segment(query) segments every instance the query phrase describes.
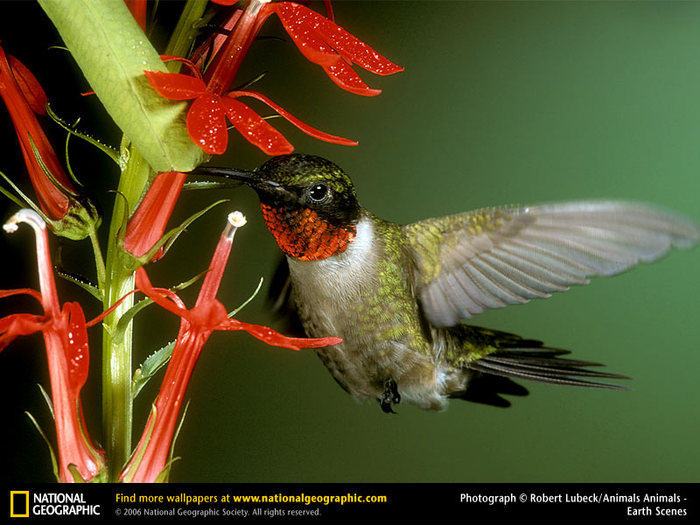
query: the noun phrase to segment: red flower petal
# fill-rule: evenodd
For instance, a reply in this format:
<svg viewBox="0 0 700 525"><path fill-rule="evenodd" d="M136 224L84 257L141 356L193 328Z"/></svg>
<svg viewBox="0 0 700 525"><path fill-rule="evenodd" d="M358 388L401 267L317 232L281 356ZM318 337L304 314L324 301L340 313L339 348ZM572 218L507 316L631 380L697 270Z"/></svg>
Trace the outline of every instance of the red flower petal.
<svg viewBox="0 0 700 525"><path fill-rule="evenodd" d="M12 342L17 336L31 334L41 330L46 323L46 317L32 314L14 314L0 319L0 350ZM42 299L41 294L34 290L30 289L16 289L12 290L0 290L0 298L4 298L10 296L24 294L29 295L41 303Z"/></svg>
<svg viewBox="0 0 700 525"><path fill-rule="evenodd" d="M377 52L371 47L328 19L303 6L297 6L297 12L303 11L310 20L309 21L327 43L333 47L339 54L370 72L383 76L390 75L404 70L404 68L392 62ZM295 16L305 16L299 13Z"/></svg>
<svg viewBox="0 0 700 525"><path fill-rule="evenodd" d="M46 108L48 100L46 94L38 81L31 71L18 60L14 56L8 55L9 63L16 81L20 88L27 102L35 113L43 115L47 115Z"/></svg>
<svg viewBox="0 0 700 525"><path fill-rule="evenodd" d="M358 95L367 96L375 96L381 93L380 89L370 88L348 64L345 60L338 56L333 64L325 65L321 65L332 81L342 89Z"/></svg>
<svg viewBox="0 0 700 525"><path fill-rule="evenodd" d="M160 55L160 59L164 62L175 61L179 62L186 66L195 78L201 79L201 74L199 69L192 60L173 55Z"/></svg>
<svg viewBox="0 0 700 525"><path fill-rule="evenodd" d="M18 336L29 335L42 330L45 326L47 321L45 317L31 314L14 314L0 319L0 351L8 345Z"/></svg>
<svg viewBox="0 0 700 525"><path fill-rule="evenodd" d="M147 14L147 0L124 0L128 8L141 28L141 29L145 31L146 22Z"/></svg>
<svg viewBox="0 0 700 525"><path fill-rule="evenodd" d="M244 91L235 91L227 94L227 96L233 98L241 96L246 96L254 98L263 102L272 108L281 116L291 123L306 134L323 141L343 145L357 145L359 142L328 134L310 126L295 117L290 113L260 93Z"/></svg>
<svg viewBox="0 0 700 525"><path fill-rule="evenodd" d="M33 289L23 288L25 289L1 290L0 291L0 298L8 297L14 295L24 294L29 295L41 302L42 298L40 293Z"/></svg>
<svg viewBox="0 0 700 525"><path fill-rule="evenodd" d="M272 12L266 9L269 0L250 0L239 18L230 34L221 46L205 75L208 88L211 92L220 95L229 89L244 57L263 23Z"/></svg>
<svg viewBox="0 0 700 525"><path fill-rule="evenodd" d="M370 89L348 65L345 61L357 64L367 70L380 75L389 75L403 70L403 68L388 60L368 45L331 21L312 10L292 2L280 2L268 6L271 11L277 13L286 30L304 56L311 61L323 67L327 74L339 87L360 95L371 96L379 94L380 90Z"/></svg>
<svg viewBox="0 0 700 525"><path fill-rule="evenodd" d="M18 66L19 62L14 61L15 71L11 68L6 55L0 46L0 95L3 99L15 127L30 178L42 209L51 219L62 219L69 210L72 203L68 195L76 193L73 184L63 169L34 112L22 90L27 89L36 89L42 93L41 88L35 86L36 80L24 66ZM34 142L34 146L44 162L45 166L62 188L56 185L44 172L38 161L30 142L30 138ZM41 105L40 97L34 99L34 103Z"/></svg>
<svg viewBox="0 0 700 525"><path fill-rule="evenodd" d="M224 326L218 328L231 331L239 330L243 330L258 339L270 345L292 349L297 351L304 348L316 348L330 346L340 343L342 339L336 337L316 338L294 338L285 336L268 327L252 324L242 322L235 319L228 319L228 323Z"/></svg>
<svg viewBox="0 0 700 525"><path fill-rule="evenodd" d="M187 118L187 129L191 138L202 150L211 155L225 153L228 142L228 135L224 108L218 95L207 93L196 98L189 111Z"/></svg>
<svg viewBox="0 0 700 525"><path fill-rule="evenodd" d="M128 223L124 243L124 249L136 257L144 256L163 235L166 227L186 178L186 174L178 172L165 172L157 175Z"/></svg>
<svg viewBox="0 0 700 525"><path fill-rule="evenodd" d="M151 299L157 304L163 308L180 317L189 318L189 312L184 306L184 304L176 294L166 289L157 288L153 287L144 268L140 267L136 270L135 277L135 283L137 288ZM166 299L164 295L168 296L171 300Z"/></svg>
<svg viewBox="0 0 700 525"><path fill-rule="evenodd" d="M64 343L64 347L68 364L69 385L72 395L78 398L81 389L87 380L89 369L89 352L86 320L82 309L78 303L65 303L63 307L63 314L67 318L69 330L64 335L65 339Z"/></svg>
<svg viewBox="0 0 700 525"><path fill-rule="evenodd" d="M177 73L171 73L156 71L144 71L145 74L151 86L162 96L170 100L185 100L195 98L203 94L207 93L206 86L202 80L191 76Z"/></svg>
<svg viewBox="0 0 700 525"><path fill-rule="evenodd" d="M226 109L226 114L233 125L241 134L248 141L258 147L264 152L269 155L281 155L291 153L294 148L284 137L281 133L274 128L261 117L246 105L230 97L221 97L221 103Z"/></svg>

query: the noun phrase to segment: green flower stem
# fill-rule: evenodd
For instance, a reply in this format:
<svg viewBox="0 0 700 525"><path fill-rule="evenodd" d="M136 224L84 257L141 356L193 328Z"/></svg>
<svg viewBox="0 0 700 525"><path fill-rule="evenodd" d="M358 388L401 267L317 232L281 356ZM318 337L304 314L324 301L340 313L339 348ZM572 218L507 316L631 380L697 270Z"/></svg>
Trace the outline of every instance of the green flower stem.
<svg viewBox="0 0 700 525"><path fill-rule="evenodd" d="M117 331L117 325L122 315L134 305L133 293L121 303L103 322L104 331L103 348L103 425L107 462L112 481L116 481L131 452L133 406L132 387L132 323L123 331ZM129 214L136 206L147 185L152 172L151 168L134 147L130 146L129 159L121 175L118 191L120 195L116 198L110 227L106 266L104 308L108 308L134 289L134 275L132 270L124 264L120 239Z"/></svg>
<svg viewBox="0 0 700 525"><path fill-rule="evenodd" d="M165 54L183 57L188 56L195 39L199 33L202 21L202 16L207 6L209 0L188 0L184 8L177 25L172 35L166 48ZM175 61L166 65L171 72L178 72L182 64Z"/></svg>
<svg viewBox="0 0 700 525"><path fill-rule="evenodd" d="M105 279L105 273L106 273L104 261L97 234L96 228L92 227L89 232L89 236L94 253L97 277L98 290L104 293Z"/></svg>
<svg viewBox="0 0 700 525"><path fill-rule="evenodd" d="M126 137L119 162L122 172L111 220L105 263L97 247L97 235L91 234L104 308L108 308L134 289L133 261L123 256L121 240L129 213L134 210L151 179L153 171L190 171L205 160L205 154L189 137L186 127L187 102L173 102L161 97L150 85L143 71L167 71L166 67L123 2L116 0L39 0L40 5L55 25L66 46L107 111ZM131 452L132 421L132 324L124 330L117 330L119 319L135 302L130 294L103 322L103 437L111 481L116 481ZM198 31L198 21L206 7L206 0L188 0L175 34L168 47L169 54L182 56L187 54Z"/></svg>

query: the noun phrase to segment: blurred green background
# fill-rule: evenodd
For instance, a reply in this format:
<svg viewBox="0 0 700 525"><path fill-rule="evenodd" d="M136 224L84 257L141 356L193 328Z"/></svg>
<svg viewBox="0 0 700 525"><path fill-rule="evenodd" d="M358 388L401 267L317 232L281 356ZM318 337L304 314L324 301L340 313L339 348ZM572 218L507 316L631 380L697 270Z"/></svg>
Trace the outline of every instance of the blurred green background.
<svg viewBox="0 0 700 525"><path fill-rule="evenodd" d="M334 2L336 22L406 69L390 78L360 73L371 86L385 90L378 98L364 98L341 91L287 40L265 39L255 43L237 79L243 81L270 72L254 87L312 126L361 141L353 148L325 144L306 137L280 119L273 122L301 152L323 155L344 167L354 180L361 203L382 218L404 223L491 205L592 198L622 198L652 202L700 218L700 3L685 2ZM175 452L183 458L172 468L172 482L689 482L700 479L700 429L697 378L700 362L700 248L690 252L674 252L660 262L541 301L481 314L472 323L544 340L549 345L573 350L576 358L606 363L608 370L629 375L632 391L613 393L527 383L531 396L513 399L513 407L504 410L454 400L446 413L429 413L401 404L396 415L384 415L376 404L359 404L340 389L311 351L294 352L264 346L243 333L214 334L202 353L187 394L192 401ZM229 207L245 212L250 223L238 233L220 298L231 309L250 295L262 275L269 281L280 254L271 236L265 231L253 192L243 189L226 193L232 202L191 227L165 259L149 268L152 280L162 286L183 281L206 267ZM10 480L49 480L48 452L22 412L28 409L51 428L35 382L47 380L41 338L26 338L0 354L3 431L2 473ZM30 233L2 239L2 289L36 284ZM152 308L137 330L137 362L176 335L177 319ZM99 436L99 332L93 331L91 381L84 395L89 428ZM266 160L233 131L229 153L210 164L252 168ZM117 177L111 167L93 174L87 153L80 168L99 198L108 203ZM219 196L202 192L183 195L173 222ZM262 324L273 323L262 293L238 318ZM158 387L154 382L138 397L135 430L139 433ZM57 42L37 7L20 24L42 28L46 46ZM3 160L22 166L11 132L2 147L3 171L12 173ZM85 253L70 244L64 248L66 264L85 264ZM40 73L48 51L28 63L42 80L58 85L56 77ZM277 19L268 21L261 34L285 36ZM86 297L68 284L61 284L62 299ZM178 11L181 2L160 2L160 11ZM86 125L112 126L97 113ZM76 74L69 59L60 54L60 66ZM13 52L23 61L22 47L14 42ZM16 39L23 33L3 23ZM11 45L10 35L2 34L3 45ZM3 202L3 220L12 208Z"/></svg>

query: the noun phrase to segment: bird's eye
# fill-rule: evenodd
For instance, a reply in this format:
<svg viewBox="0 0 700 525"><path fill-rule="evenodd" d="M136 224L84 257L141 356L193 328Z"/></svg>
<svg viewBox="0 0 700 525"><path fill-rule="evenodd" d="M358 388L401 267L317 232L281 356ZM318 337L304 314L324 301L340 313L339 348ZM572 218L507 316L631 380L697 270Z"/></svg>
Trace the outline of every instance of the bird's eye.
<svg viewBox="0 0 700 525"><path fill-rule="evenodd" d="M312 186L307 190L307 194L310 200L316 203L320 203L326 201L328 198L330 193L327 185L323 183L319 183Z"/></svg>

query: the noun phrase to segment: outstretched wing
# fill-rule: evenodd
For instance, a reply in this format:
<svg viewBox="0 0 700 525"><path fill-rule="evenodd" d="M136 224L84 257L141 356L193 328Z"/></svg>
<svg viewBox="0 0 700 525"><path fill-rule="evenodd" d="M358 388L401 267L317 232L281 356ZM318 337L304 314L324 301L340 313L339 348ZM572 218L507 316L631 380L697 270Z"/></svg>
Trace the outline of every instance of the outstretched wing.
<svg viewBox="0 0 700 525"><path fill-rule="evenodd" d="M404 231L415 262L416 286L426 315L433 325L441 327L452 326L485 310L547 297L554 291L565 291L573 284L587 284L589 276L613 275L628 269L640 262L651 262L663 256L672 247L689 248L700 240L700 227L689 220L671 212L644 204L616 201L577 201L524 207L491 208L435 219L430 219L405 226Z"/></svg>

